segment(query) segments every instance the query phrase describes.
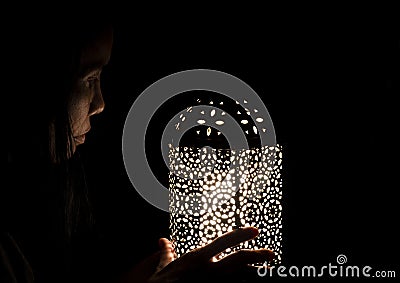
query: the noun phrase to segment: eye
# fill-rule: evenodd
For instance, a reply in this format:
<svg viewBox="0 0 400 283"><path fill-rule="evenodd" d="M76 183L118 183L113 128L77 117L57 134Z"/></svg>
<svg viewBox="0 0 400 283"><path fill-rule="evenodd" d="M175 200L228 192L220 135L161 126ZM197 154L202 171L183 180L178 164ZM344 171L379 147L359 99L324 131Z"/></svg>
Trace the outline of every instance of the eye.
<svg viewBox="0 0 400 283"><path fill-rule="evenodd" d="M94 81L98 80L98 76L94 76L90 77L86 80L89 82L96 82Z"/></svg>
<svg viewBox="0 0 400 283"><path fill-rule="evenodd" d="M99 75L95 75L97 76L92 76L88 77L85 81L86 86L89 87L91 87L95 85L93 84L97 83L95 82L99 80Z"/></svg>

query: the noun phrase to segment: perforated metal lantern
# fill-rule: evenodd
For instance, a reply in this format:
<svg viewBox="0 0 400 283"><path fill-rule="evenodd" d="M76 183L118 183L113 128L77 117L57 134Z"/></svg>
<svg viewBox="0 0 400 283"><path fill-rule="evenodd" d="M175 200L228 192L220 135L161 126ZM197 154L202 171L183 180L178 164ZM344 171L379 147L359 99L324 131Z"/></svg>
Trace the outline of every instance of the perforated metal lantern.
<svg viewBox="0 0 400 283"><path fill-rule="evenodd" d="M203 246L225 233L239 227L253 226L258 228L260 233L255 239L240 244L225 251L217 257L221 258L239 249L251 249L268 248L276 252L275 263L281 262L282 248L282 149L280 145L268 146L260 146L254 145L249 148L239 149L232 149L221 147L202 146L199 140L207 140L212 141L216 144L223 144L219 140L222 136L219 129L213 127L201 126L208 117L212 117L214 122L218 126L223 126L226 122L222 110L212 107L202 111L205 119L198 119L198 126L190 129L192 137L187 145L174 146L170 143L169 158L170 169L169 180L170 232L178 257L195 248ZM239 120L243 130L250 139L257 135L268 131L249 123L250 117L245 119L240 110L234 109L235 113L240 113ZM183 122L195 109L189 108L179 114L174 127L179 130ZM258 116L253 120L260 124L264 119ZM250 116L246 111L240 108L245 115Z"/></svg>

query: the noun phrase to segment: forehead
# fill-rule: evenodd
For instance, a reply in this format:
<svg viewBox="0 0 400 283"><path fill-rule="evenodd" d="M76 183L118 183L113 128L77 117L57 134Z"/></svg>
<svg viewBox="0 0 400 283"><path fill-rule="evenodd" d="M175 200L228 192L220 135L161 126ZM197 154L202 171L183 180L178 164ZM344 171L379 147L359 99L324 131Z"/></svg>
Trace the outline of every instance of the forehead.
<svg viewBox="0 0 400 283"><path fill-rule="evenodd" d="M91 71L101 68L108 63L111 53L112 46L113 36L111 28L107 28L97 34L93 37L87 40L87 41L83 46L80 56L79 71L82 75Z"/></svg>

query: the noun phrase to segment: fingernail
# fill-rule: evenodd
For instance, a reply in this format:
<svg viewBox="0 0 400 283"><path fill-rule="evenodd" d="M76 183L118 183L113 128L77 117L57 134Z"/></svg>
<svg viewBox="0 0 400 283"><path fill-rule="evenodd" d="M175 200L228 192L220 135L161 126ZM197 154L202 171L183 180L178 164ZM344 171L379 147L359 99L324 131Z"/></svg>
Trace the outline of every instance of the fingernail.
<svg viewBox="0 0 400 283"><path fill-rule="evenodd" d="M261 251L265 252L268 257L268 260L272 260L274 259L276 255L275 252L274 252L270 250L263 250Z"/></svg>
<svg viewBox="0 0 400 283"><path fill-rule="evenodd" d="M259 233L258 229L254 227L247 227L246 230L248 230L250 234L254 237L258 235Z"/></svg>
<svg viewBox="0 0 400 283"><path fill-rule="evenodd" d="M240 227L236 229L239 230L243 231L248 234L250 234L251 237L256 237L259 233L258 229L254 227Z"/></svg>

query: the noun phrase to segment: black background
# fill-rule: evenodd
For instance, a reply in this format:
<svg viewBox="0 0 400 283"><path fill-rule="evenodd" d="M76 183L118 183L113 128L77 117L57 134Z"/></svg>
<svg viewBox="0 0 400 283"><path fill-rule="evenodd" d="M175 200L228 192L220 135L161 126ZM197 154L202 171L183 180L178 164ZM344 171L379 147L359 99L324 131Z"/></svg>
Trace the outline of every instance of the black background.
<svg viewBox="0 0 400 283"><path fill-rule="evenodd" d="M313 265L320 266L335 263L338 254L346 254L349 264L399 271L398 248L398 196L397 121L399 70L399 38L392 22L376 20L372 16L368 22L352 18L345 20L337 16L325 21L323 15L318 19L286 22L286 18L273 22L260 20L254 21L238 18L235 23L222 20L206 26L202 18L167 21L151 26L151 19L142 22L128 19L116 20L113 51L110 63L103 71L102 84L106 107L103 113L92 120L92 131L88 134L86 143L80 149L86 166L96 212L97 224L105 239L104 254L115 266L128 265L139 260L157 249L157 238L168 237L169 215L148 204L132 187L124 167L121 148L123 127L127 113L135 100L146 87L165 76L183 70L202 68L218 70L234 75L250 85L263 100L273 120L278 141L284 148L284 166L283 193L284 220L283 265ZM163 165L152 167L155 174L163 173ZM158 141L153 141L157 152L160 148Z"/></svg>

